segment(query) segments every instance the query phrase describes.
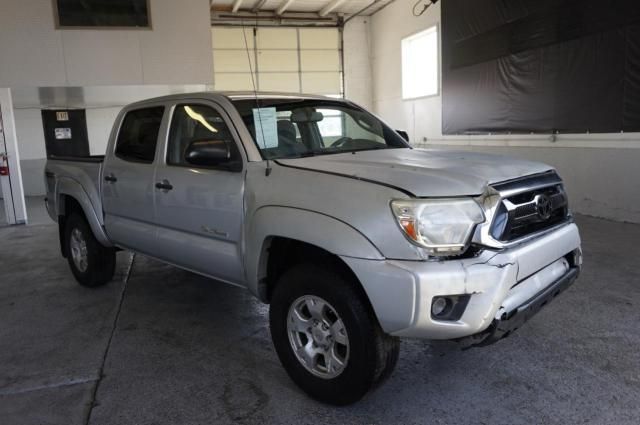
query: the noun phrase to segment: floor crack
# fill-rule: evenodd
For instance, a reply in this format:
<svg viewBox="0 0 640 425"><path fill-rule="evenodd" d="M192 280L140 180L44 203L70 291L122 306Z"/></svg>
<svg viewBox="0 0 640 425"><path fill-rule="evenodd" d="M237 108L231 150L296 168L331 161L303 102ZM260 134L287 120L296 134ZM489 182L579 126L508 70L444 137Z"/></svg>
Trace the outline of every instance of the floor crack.
<svg viewBox="0 0 640 425"><path fill-rule="evenodd" d="M0 391L0 396L4 396L22 394L31 392L36 391L59 388L63 387L83 384L97 381L97 378L74 378L52 383L40 385L32 387L12 389L5 389Z"/></svg>
<svg viewBox="0 0 640 425"><path fill-rule="evenodd" d="M91 398L86 414L85 425L89 425L93 409L96 404L96 398L100 384L104 375L104 369L111 345L116 330L125 296L126 291L131 273L134 263L136 254L133 253L123 280L123 286L119 298L115 316L113 322L112 327L103 355L96 380L92 391Z"/></svg>

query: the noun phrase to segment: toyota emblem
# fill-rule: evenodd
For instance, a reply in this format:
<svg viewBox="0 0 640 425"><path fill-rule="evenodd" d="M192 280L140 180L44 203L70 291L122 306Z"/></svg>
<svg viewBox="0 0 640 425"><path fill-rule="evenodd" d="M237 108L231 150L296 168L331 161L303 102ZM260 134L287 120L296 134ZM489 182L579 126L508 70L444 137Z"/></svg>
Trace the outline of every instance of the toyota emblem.
<svg viewBox="0 0 640 425"><path fill-rule="evenodd" d="M545 220L549 219L552 213L552 205L551 200L546 194L540 194L536 196L535 202L536 210L538 216L541 220Z"/></svg>

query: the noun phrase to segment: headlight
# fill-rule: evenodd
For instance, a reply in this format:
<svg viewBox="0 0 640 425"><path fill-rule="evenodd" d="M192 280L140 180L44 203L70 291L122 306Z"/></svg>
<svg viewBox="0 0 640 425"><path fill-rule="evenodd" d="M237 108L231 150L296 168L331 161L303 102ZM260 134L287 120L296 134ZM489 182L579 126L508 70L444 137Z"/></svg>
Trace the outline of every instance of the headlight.
<svg viewBox="0 0 640 425"><path fill-rule="evenodd" d="M459 199L405 200L394 200L391 204L393 212L401 228L409 239L416 244L425 248L433 255L453 255L462 253L465 249L476 224L482 223L485 219L482 209L473 199L467 198Z"/></svg>

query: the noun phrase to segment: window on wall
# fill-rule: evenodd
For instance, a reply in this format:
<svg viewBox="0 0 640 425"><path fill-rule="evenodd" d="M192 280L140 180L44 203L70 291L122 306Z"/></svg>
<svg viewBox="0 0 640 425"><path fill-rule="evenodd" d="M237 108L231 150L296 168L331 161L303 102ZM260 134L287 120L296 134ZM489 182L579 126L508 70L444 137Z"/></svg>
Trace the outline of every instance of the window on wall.
<svg viewBox="0 0 640 425"><path fill-rule="evenodd" d="M258 91L276 91L330 95L341 97L343 93L340 33L337 28L260 28L212 27L214 83L214 90L253 90L251 69L253 73L253 80Z"/></svg>
<svg viewBox="0 0 640 425"><path fill-rule="evenodd" d="M438 94L439 81L438 68L438 31L436 26L416 34L408 37L402 40L402 95L403 99L409 99L434 95Z"/></svg>
<svg viewBox="0 0 640 425"><path fill-rule="evenodd" d="M89 27L141 27L145 28L150 27L149 10L149 0L54 0L56 21L59 28Z"/></svg>

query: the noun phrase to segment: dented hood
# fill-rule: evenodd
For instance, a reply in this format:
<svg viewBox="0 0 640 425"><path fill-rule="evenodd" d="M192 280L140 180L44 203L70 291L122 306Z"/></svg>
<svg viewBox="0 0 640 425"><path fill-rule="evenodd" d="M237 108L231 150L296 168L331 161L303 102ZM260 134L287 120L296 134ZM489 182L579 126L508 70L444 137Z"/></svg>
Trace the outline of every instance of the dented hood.
<svg viewBox="0 0 640 425"><path fill-rule="evenodd" d="M552 170L552 167L544 164L497 155L463 151L453 151L430 149L387 149L380 150L317 156L304 158L277 160L281 165L290 166L321 172L337 174L349 177L371 181L401 189L418 197L432 197L474 195L480 195L485 189L487 185Z"/></svg>

